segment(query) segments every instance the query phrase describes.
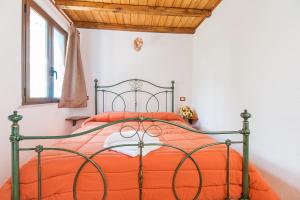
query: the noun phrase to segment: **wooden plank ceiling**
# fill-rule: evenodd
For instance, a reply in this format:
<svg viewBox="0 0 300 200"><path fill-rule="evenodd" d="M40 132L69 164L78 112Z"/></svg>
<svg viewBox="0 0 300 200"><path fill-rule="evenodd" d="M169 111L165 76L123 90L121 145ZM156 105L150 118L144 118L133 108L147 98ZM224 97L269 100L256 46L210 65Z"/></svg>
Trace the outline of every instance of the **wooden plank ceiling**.
<svg viewBox="0 0 300 200"><path fill-rule="evenodd" d="M63 10L74 23L75 27L82 28L98 29L117 30L131 31L152 32L175 33L193 34L197 28L206 18L210 16L214 8L219 4L221 0L55 0L56 6Z"/></svg>

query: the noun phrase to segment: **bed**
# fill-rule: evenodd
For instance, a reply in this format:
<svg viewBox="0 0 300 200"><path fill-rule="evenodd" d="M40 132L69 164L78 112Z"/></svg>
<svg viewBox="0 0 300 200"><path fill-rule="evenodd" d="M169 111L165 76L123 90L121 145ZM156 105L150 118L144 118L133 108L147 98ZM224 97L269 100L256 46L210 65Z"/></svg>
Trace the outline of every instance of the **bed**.
<svg viewBox="0 0 300 200"><path fill-rule="evenodd" d="M16 112L8 118L13 122L10 140L12 144L12 179L7 181L0 189L0 200L39 199L53 200L74 199L88 199L127 200L143 199L148 200L191 200L195 199L212 200L230 199L277 200L277 196L270 188L256 170L249 162L249 119L251 115L246 110L241 114L243 121L243 128L238 131L204 132L193 129L178 115L174 111L174 82L168 87L162 87L140 79L131 79L107 86L98 85L98 81L95 81L95 115L85 121L80 129L69 135L57 136L26 136L20 135L18 122L23 118ZM19 143L23 140L38 140L36 139L48 140L55 139L56 143L49 147L38 145L32 148L19 147ZM119 135L124 139L138 137L137 141L132 143L118 143L108 147L104 147L108 137L114 134ZM19 151L35 151L37 156L19 169ZM241 141L232 141L228 139L224 141L217 141L210 136L217 134L239 134L243 137ZM117 148L135 147L138 154L132 157L116 151ZM230 147L238 144L243 145L243 156ZM155 92L144 89L146 84L159 90ZM146 142L146 137L153 138L158 138L160 142ZM145 103L140 104L140 94L146 95ZM146 148L156 146L157 148L145 155ZM102 112L98 115L99 103L99 95L101 98ZM130 95L131 109L127 102L126 95ZM116 87L120 87L121 92L112 90ZM107 98L105 94L111 94L112 98ZM115 106L117 102L121 103L121 107ZM146 111L140 112L141 105ZM160 103L163 96L164 107ZM110 112L104 109L110 107ZM128 112L128 107L134 112ZM126 83L130 88L126 90ZM155 102L151 107L151 101ZM122 111L116 111L117 107Z"/></svg>

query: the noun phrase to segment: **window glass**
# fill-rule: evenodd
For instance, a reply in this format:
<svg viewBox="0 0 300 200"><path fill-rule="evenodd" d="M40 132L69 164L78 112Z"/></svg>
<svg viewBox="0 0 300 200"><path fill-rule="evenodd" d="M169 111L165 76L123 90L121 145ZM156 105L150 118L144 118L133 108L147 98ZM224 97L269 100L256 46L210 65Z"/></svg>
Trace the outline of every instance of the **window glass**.
<svg viewBox="0 0 300 200"><path fill-rule="evenodd" d="M65 69L65 62L66 42L68 35L66 31L47 13L37 4L33 1L28 1L28 4L24 5L27 9L23 10L24 19L23 29L24 33L23 36L24 39L22 44L25 50L23 53L24 57L23 74L23 79L22 83L23 87L22 94L22 104L34 104L58 102L61 95Z"/></svg>
<svg viewBox="0 0 300 200"><path fill-rule="evenodd" d="M54 27L53 40L53 66L55 71L54 76L54 97L56 98L60 98L61 94L63 81L64 77L65 65L65 47L66 39L64 34L59 31L55 28Z"/></svg>
<svg viewBox="0 0 300 200"><path fill-rule="evenodd" d="M38 98L47 97L48 95L48 53L47 49L48 37L48 25L46 20L39 14L33 9L31 9L30 14L30 46L29 50L30 58L30 98Z"/></svg>

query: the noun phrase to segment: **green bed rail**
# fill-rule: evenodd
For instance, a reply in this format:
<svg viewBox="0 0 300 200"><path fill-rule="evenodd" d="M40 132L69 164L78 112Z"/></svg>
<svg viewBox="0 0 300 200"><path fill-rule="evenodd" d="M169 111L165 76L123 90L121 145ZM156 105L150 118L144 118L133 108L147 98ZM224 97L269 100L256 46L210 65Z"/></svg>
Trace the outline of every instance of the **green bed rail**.
<svg viewBox="0 0 300 200"><path fill-rule="evenodd" d="M137 146L140 152L139 157L138 183L139 187L139 199L143 200L143 148L146 146L163 146L167 148L171 148L183 153L184 155L174 171L172 182L172 191L176 200L181 200L176 190L176 181L177 175L181 167L186 160L191 160L198 174L198 186L197 191L194 196L193 200L199 199L202 187L202 179L203 179L199 165L193 157L193 154L201 150L212 146L221 145L225 145L227 150L226 151L226 196L225 200L230 200L230 164L229 160L230 156L230 146L233 144L243 144L243 157L242 192L240 200L249 200L249 138L250 132L248 119L252 116L246 110L240 115L243 119L243 129L236 131L224 131L212 132L195 130L193 128L172 122L158 119L141 117L135 118L128 118L112 122L84 131L73 134L52 136L25 136L20 134L18 122L23 118L16 111L7 118L12 122L10 139L12 154L12 200L20 200L20 174L19 155L20 151L35 151L37 154L37 173L38 181L37 196L39 200L42 199L42 190L41 155L43 151L61 151L80 156L85 160L78 170L74 178L73 187L73 199L77 200L77 181L80 174L84 167L89 163L93 165L100 175L103 185L103 193L100 199L105 200L107 197L107 182L105 174L101 168L93 159L96 155L112 149L124 146ZM88 156L82 153L67 149L54 147L50 148L39 145L33 148L20 148L19 143L23 140L40 140L63 139L77 137L88 134L93 132L113 125L133 121L138 122L138 127L136 128L126 125L120 129L120 133L123 138L122 131L125 128L131 128L136 132L129 137L134 137L141 129L143 132L143 136L139 138L139 142L136 144L127 144L117 145L101 149L93 154ZM190 131L194 133L212 135L223 135L238 134L243 136L243 141L232 141L228 139L223 142L212 143L200 146L189 152L188 152L183 149L173 145L157 143L143 143L144 135L149 134L149 130L152 128L156 128L160 130L160 134L156 135L151 135L151 137L158 137L163 133L163 129L157 125L151 125L146 128L143 126L143 122L158 122L171 125L183 129Z"/></svg>

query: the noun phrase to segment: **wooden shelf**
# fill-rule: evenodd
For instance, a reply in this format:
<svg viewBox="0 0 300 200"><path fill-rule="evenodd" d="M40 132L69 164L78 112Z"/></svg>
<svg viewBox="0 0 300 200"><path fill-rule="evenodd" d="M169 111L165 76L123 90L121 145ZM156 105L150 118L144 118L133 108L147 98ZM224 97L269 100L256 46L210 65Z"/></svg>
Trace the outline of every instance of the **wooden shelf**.
<svg viewBox="0 0 300 200"><path fill-rule="evenodd" d="M89 116L72 116L65 119L67 121L71 121L72 122L72 126L75 126L77 123L77 121L84 120L89 118Z"/></svg>

